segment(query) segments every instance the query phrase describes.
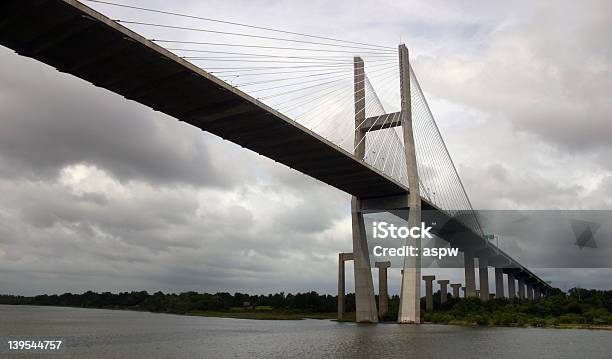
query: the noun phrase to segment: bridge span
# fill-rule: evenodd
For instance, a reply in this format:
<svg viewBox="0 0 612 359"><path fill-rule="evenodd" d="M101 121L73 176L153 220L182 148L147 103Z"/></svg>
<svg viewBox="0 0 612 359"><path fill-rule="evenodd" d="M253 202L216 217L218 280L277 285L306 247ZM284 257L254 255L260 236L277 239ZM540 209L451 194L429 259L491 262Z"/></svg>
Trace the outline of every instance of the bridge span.
<svg viewBox="0 0 612 359"><path fill-rule="evenodd" d="M0 3L0 43L21 55L33 58L54 67L59 71L70 74L211 133L301 172L353 196L354 228L359 241L363 211L372 210L392 211L413 208L410 203L411 188L363 160L363 156L351 153L244 92L113 20L75 0L5 0ZM417 201L422 209L438 211L449 224L439 236L465 251L466 261L466 283L468 295L475 295L474 256L486 259L485 263L507 274L514 288L514 278L532 285L545 292L550 286L506 253L493 246L479 232L468 226L455 216L419 194ZM364 273L369 273L369 279L356 277L358 321L377 321L370 265L360 262ZM410 125L410 105L402 108L402 119L392 126ZM376 130L376 118L364 118L360 122L372 125L369 130ZM364 253L356 249L355 238L353 242L356 265ZM412 295L417 295L415 314L418 323L418 289L412 288ZM409 68L406 48L403 58L406 75ZM420 287L420 278L416 278L410 285ZM410 86L409 76L404 75L404 86ZM453 232L460 232L469 235L453 236Z"/></svg>

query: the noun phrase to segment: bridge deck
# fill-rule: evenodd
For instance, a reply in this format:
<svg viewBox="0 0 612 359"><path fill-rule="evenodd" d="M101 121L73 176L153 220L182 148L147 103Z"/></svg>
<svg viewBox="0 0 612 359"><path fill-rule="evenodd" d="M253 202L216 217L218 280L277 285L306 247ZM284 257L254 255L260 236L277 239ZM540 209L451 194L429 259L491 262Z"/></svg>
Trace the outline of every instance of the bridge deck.
<svg viewBox="0 0 612 359"><path fill-rule="evenodd" d="M228 140L288 166L348 193L360 197L386 196L407 193L408 188L325 139L271 108L101 14L74 0L49 0L37 1L5 0L0 3L0 43L25 56L31 57L85 80Z"/></svg>

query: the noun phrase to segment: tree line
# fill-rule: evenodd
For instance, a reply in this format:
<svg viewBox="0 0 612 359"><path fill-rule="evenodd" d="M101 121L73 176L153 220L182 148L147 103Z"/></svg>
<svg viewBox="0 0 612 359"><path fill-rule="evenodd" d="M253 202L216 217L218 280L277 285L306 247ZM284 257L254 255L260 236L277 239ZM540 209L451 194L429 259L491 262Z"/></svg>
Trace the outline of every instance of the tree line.
<svg viewBox="0 0 612 359"><path fill-rule="evenodd" d="M151 294L146 291L138 291L115 293L106 292L98 293L90 291L80 294L67 293L59 295L39 295L30 297L10 295L0 295L0 304L19 305L61 306L90 308L127 309L180 314L201 311L222 311L238 307L248 309L264 308L278 310L309 312L333 312L337 310L337 296L333 296L314 292L291 294L280 293L264 295L252 295L238 292L233 294L225 292L220 292L213 294L190 291L178 294L158 292ZM348 311L355 311L354 294L347 294L346 299Z"/></svg>
<svg viewBox="0 0 612 359"><path fill-rule="evenodd" d="M181 314L204 311L227 311L236 309L309 313L331 313L337 311L337 296L322 294L313 291L304 293L290 294L281 293L262 295L220 292L213 294L192 292L172 293L137 291L116 293L87 291L81 294L41 295L28 297L11 295L0 295L0 304L19 305L63 306L90 308L124 309ZM450 294L447 303L441 304L439 291L434 294L434 310L430 312L423 312L421 317L427 322L485 325L522 325L545 326L569 324L612 325L612 290L592 290L573 288L566 293L555 288L548 297L537 300L524 300L494 299L483 301L477 298L453 298ZM399 296L395 295L389 299L389 313L382 320L396 321L399 302ZM353 293L346 295L346 312L355 311L355 298ZM421 308L425 308L424 298Z"/></svg>

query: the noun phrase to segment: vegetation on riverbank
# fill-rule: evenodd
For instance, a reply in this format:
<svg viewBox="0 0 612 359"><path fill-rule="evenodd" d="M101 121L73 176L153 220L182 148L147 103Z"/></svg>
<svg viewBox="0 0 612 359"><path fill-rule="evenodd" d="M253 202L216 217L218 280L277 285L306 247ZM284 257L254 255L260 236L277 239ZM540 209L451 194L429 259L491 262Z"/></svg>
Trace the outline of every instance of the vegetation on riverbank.
<svg viewBox="0 0 612 359"><path fill-rule="evenodd" d="M107 292L99 293L89 291L82 294L42 295L30 297L7 295L0 295L0 304L24 305L61 306L108 309L123 309L178 314L258 319L292 319L315 318L327 319L336 317L337 305L337 297L328 295L320 295L314 292L291 294L280 293L265 295L252 295L240 293L220 293L212 294L206 293L186 292L178 294L157 292L151 295L145 291L135 292L124 292L116 294ZM354 311L354 295L350 294L347 298L347 311Z"/></svg>
<svg viewBox="0 0 612 359"><path fill-rule="evenodd" d="M234 310L220 311L198 311L184 313L187 315L211 317L242 319L271 320L292 320L315 319L335 319L338 314L335 312L325 312L313 313L301 312L283 311L271 309L259 309L259 308L244 310L235 310L240 308L235 308Z"/></svg>
<svg viewBox="0 0 612 359"><path fill-rule="evenodd" d="M538 300L520 300L494 299L483 301L475 298L461 299L451 298L446 304L440 305L438 295L434 311L424 313L423 317L424 321L440 324L515 326L551 327L566 328L612 328L612 291L589 290L573 288L567 294L557 290L553 291L549 297Z"/></svg>
<svg viewBox="0 0 612 359"><path fill-rule="evenodd" d="M90 291L82 294L42 295L31 297L0 295L0 304L63 306L91 308L122 309L202 316L253 319L295 320L308 318L319 319L331 319L336 318L337 296L321 295L315 292L292 294L257 295L220 293L215 294L188 292L177 294L167 294L160 292L150 294L146 292L96 293ZM423 321L439 324L548 327L565 328L588 328L607 329L612 328L612 291L572 289L567 293L555 289L548 297L536 301L524 300L493 299L484 301L474 298L450 298L445 304L440 304L440 293L434 293L434 311L421 313ZM396 294L389 301L389 314L380 320L392 322L396 320L399 299ZM349 293L346 297L347 314L344 321L353 321L355 308L354 295ZM425 308L424 299L421 308Z"/></svg>

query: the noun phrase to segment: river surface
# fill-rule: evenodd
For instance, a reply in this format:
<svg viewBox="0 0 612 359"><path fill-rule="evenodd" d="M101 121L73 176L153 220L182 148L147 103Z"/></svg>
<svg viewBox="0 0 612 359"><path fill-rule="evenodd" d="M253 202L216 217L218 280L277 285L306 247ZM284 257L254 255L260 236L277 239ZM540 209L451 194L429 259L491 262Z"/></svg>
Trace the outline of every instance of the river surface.
<svg viewBox="0 0 612 359"><path fill-rule="evenodd" d="M196 317L139 312L72 308L0 305L0 337L3 341L0 357L26 358L30 357L55 358L59 357L80 358L291 358L412 358L426 359L467 358L522 358L557 359L612 358L612 331L521 328L487 328L435 325L416 326L391 324L367 325L335 322L328 320L273 321ZM30 339L61 338L63 342L61 351L54 353L7 353L6 337L24 340Z"/></svg>

